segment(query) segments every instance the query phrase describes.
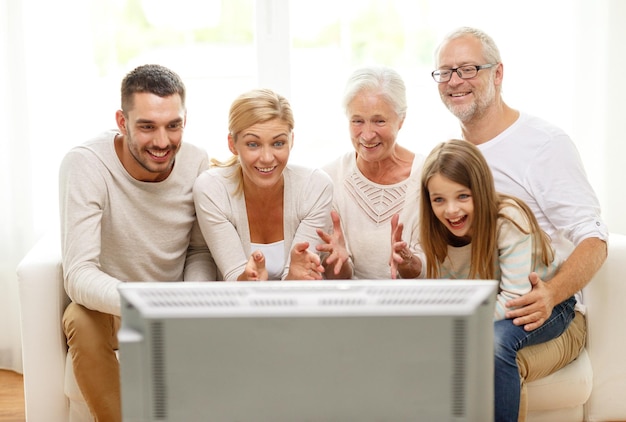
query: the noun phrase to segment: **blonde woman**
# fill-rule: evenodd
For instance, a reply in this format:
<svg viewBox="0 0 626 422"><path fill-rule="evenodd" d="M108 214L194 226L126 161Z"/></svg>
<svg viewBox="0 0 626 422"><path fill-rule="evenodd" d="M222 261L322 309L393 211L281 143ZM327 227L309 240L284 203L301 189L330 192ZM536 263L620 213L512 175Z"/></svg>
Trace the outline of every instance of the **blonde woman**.
<svg viewBox="0 0 626 422"><path fill-rule="evenodd" d="M323 278L324 269L321 264L321 255L314 249L319 240L316 229L328 231L331 227L330 215L333 191L331 179L323 171L288 164L294 137L294 120L290 103L282 96L268 89L257 89L242 94L230 105L228 145L233 157L225 163L213 162L213 167L200 175L194 185L193 194L200 228L224 280L252 281L275 280L318 280Z"/></svg>

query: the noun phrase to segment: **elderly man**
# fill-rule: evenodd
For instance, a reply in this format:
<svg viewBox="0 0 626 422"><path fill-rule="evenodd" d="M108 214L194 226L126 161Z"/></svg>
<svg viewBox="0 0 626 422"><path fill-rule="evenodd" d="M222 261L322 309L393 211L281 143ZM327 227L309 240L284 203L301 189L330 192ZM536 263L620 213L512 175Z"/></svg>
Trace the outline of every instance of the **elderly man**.
<svg viewBox="0 0 626 422"><path fill-rule="evenodd" d="M432 74L444 104L459 119L463 139L478 146L490 165L498 191L518 197L528 204L536 216L542 228L552 239L556 252L566 259L559 272L546 283L533 273L529 277L534 288L531 292L506 304L511 308L506 315L530 334L552 318L556 307L583 288L590 280L606 259L607 251L608 230L600 216L599 202L587 178L575 145L562 130L543 120L512 108L503 101L501 94L504 72L499 51L492 38L480 30L472 28L460 28L447 35L437 49L435 55L436 69ZM545 376L561 368L577 357L584 344L586 333L584 306L578 301L573 321L561 336L542 344L524 348L517 353L517 363L496 354L496 386L499 376L519 367L521 387L517 381L501 380L508 388L496 391L496 421L523 421L526 411L523 398L524 382Z"/></svg>

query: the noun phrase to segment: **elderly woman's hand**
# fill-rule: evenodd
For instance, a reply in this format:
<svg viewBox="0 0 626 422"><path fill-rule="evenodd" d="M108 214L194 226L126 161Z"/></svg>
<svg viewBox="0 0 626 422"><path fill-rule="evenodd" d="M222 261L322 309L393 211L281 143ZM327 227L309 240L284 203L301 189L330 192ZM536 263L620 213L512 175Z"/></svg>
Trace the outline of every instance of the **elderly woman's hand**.
<svg viewBox="0 0 626 422"><path fill-rule="evenodd" d="M331 217L333 224L333 230L332 234L327 233L320 229L317 229L317 234L324 243L316 246L316 250L327 254L323 264L327 269L332 267L333 271L326 271L326 278L348 279L352 277L353 270L352 263L345 244L345 241L341 226L339 214L334 209L331 213Z"/></svg>
<svg viewBox="0 0 626 422"><path fill-rule="evenodd" d="M409 248L407 242L402 240L403 224L399 222L399 213L392 216L391 225L391 254L389 262L391 270L391 278L396 279L399 275L403 278L416 278L420 275L422 267L421 259L414 255Z"/></svg>

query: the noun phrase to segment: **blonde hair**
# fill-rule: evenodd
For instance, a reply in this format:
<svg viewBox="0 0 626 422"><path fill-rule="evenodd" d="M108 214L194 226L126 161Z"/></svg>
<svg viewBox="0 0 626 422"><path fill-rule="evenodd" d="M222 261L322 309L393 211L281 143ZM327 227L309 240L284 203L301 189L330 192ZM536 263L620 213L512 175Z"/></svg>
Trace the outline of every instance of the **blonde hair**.
<svg viewBox="0 0 626 422"><path fill-rule="evenodd" d="M428 188L428 183L432 177L438 174L471 190L474 209L472 232L477 234L471 240L472 245L469 278L495 279L498 262L497 223L499 218L507 218L523 233L532 235L534 244L539 246L541 263L548 265L555 259L549 236L540 227L530 208L521 200L513 196L497 193L491 171L483 155L476 146L467 141L453 139L438 145L431 151L424 164L421 182L420 215L420 238L426 261L426 277L431 278L438 278L440 266L445 260L451 234L445 226L438 220L433 211ZM502 212L503 207L518 205L528 222L530 233Z"/></svg>
<svg viewBox="0 0 626 422"><path fill-rule="evenodd" d="M265 122L277 119L287 124L290 131L294 129L294 118L290 103L286 98L269 89L255 89L246 92L237 97L231 105L229 113L229 133L235 143L239 135L242 131L256 124ZM214 159L211 160L211 166L216 167L224 167L239 166L233 175L238 178L239 183L234 193L237 194L241 193L243 189L243 178L238 156L234 155L224 162Z"/></svg>

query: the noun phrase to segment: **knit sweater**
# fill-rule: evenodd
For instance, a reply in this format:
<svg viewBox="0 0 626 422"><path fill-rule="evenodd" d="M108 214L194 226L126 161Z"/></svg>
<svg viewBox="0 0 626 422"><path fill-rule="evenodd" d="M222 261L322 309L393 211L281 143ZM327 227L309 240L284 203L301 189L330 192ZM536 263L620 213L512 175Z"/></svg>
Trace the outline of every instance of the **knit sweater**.
<svg viewBox="0 0 626 422"><path fill-rule="evenodd" d="M65 155L60 168L59 181L62 255L66 291L71 300L93 310L120 316L120 299L117 287L122 281L158 281L215 280L216 269L197 224L192 195L192 187L197 175L209 166L206 152L190 144L182 144L171 173L167 179L156 183L137 181L125 170L116 153L114 143L116 132L108 131L82 145L73 148Z"/></svg>
<svg viewBox="0 0 626 422"><path fill-rule="evenodd" d="M418 226L420 183L421 170L424 158L416 153L410 175L407 179L395 184L383 185L372 182L361 173L357 166L355 152L351 151L325 166L323 170L329 174L335 185L333 206L340 216L342 228L348 251L352 258L354 267L354 279L389 279L391 275L389 263L391 252L391 217L398 212L400 216L399 221L404 224L403 239L414 241L409 246L412 251L419 254L421 250L418 244Z"/></svg>
<svg viewBox="0 0 626 422"><path fill-rule="evenodd" d="M212 168L199 176L194 186L193 194L201 230L224 280L236 280L243 272L252 250L244 192L235 194L239 181L237 173L240 169L236 166L221 168ZM330 214L332 204L333 186L328 176L323 171L292 165L288 165L284 170L284 215L283 219L284 235L284 259L281 279L285 278L289 271L290 252L296 243L307 241L311 252L317 253L314 246L322 242L316 232L317 227L329 233L332 226Z"/></svg>

